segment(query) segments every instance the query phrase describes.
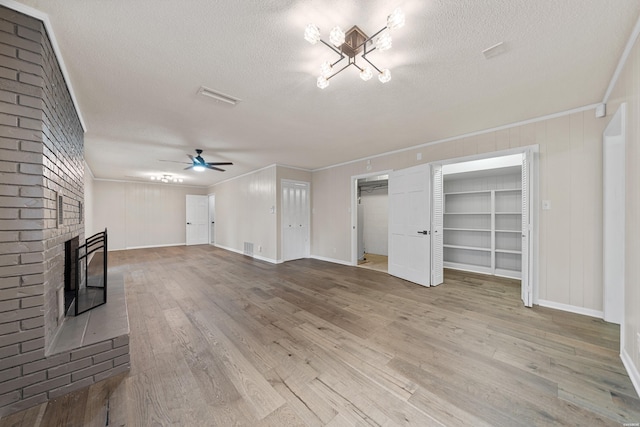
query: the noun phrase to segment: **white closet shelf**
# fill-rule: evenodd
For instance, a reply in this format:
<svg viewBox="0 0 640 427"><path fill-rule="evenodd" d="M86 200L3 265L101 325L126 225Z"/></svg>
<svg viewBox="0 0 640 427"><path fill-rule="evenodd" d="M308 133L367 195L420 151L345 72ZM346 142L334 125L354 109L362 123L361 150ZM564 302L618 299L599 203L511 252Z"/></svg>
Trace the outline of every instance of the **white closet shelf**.
<svg viewBox="0 0 640 427"><path fill-rule="evenodd" d="M520 189L496 189L493 191L498 192L516 192L521 193L522 190Z"/></svg>
<svg viewBox="0 0 640 427"><path fill-rule="evenodd" d="M521 215L521 212L495 212L496 215Z"/></svg>
<svg viewBox="0 0 640 427"><path fill-rule="evenodd" d="M521 230L512 230L500 229L496 229L495 232L498 233L516 233L520 234L521 232Z"/></svg>
<svg viewBox="0 0 640 427"><path fill-rule="evenodd" d="M488 212L444 212L445 215L489 215L492 213Z"/></svg>
<svg viewBox="0 0 640 427"><path fill-rule="evenodd" d="M491 252L491 248L480 247L466 246L452 245L444 244L443 247L446 248L456 249L469 250L479 251L486 252Z"/></svg>
<svg viewBox="0 0 640 427"><path fill-rule="evenodd" d="M444 230L453 231L462 231L481 232L491 232L491 229L486 229L466 228L450 228L446 227L442 229ZM518 232L520 231L515 231Z"/></svg>
<svg viewBox="0 0 640 427"><path fill-rule="evenodd" d="M491 193L491 190L475 190L473 191L469 191L453 192L443 193L445 196L450 195L461 195L476 194L487 193Z"/></svg>
<svg viewBox="0 0 640 427"><path fill-rule="evenodd" d="M521 254L522 252L518 250L497 249L496 249L495 248L495 252L498 253L502 253L517 254Z"/></svg>

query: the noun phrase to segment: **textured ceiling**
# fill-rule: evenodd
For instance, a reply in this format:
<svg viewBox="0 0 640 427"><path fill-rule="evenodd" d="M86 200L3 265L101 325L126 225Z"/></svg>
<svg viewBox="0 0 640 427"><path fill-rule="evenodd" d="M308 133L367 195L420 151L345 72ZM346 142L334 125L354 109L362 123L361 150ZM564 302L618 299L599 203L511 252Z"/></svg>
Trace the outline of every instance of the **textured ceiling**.
<svg viewBox="0 0 640 427"><path fill-rule="evenodd" d="M410 0L393 2L377 0L273 0L251 1L225 0L24 0L20 2L48 15L86 124L85 157L97 179L146 180L151 174L170 173L184 177L185 184L208 185L275 163L302 168L313 169L601 102L640 11L639 0ZM320 44L312 46L303 39L304 26L313 21L325 35L336 23L346 30L355 24L370 35L385 25L387 15L398 5L406 12L406 25L393 33L393 49L369 55L377 66L391 69L392 81L383 85L375 79L363 83L353 66L332 79L329 87L321 91L315 84L321 62L335 58L331 51ZM202 147L206 161L233 161L225 173L184 171L181 165L158 160L188 161L186 154ZM243 100L234 108L195 94L203 85ZM486 60L482 50L503 41L507 52Z"/></svg>

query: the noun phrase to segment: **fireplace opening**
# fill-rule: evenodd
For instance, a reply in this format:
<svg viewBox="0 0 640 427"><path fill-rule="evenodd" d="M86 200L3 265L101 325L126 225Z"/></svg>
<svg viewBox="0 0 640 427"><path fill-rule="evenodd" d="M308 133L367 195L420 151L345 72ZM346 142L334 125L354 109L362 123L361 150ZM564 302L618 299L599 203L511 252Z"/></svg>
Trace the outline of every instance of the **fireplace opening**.
<svg viewBox="0 0 640 427"><path fill-rule="evenodd" d="M84 244L80 245L78 236L65 242L65 309L65 315L77 315L107 303L107 230L103 231L87 238Z"/></svg>

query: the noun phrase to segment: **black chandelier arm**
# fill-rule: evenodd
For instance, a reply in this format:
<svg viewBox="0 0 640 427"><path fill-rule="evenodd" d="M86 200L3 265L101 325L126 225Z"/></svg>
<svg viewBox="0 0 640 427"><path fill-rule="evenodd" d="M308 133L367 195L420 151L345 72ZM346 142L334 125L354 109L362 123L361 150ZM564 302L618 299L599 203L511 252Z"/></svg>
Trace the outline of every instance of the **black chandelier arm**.
<svg viewBox="0 0 640 427"><path fill-rule="evenodd" d="M355 62L350 62L337 71L325 79L329 80L330 79L341 72L347 68L351 65L355 65ZM338 62L342 60L344 58L341 58ZM356 66L357 68L357 65Z"/></svg>
<svg viewBox="0 0 640 427"><path fill-rule="evenodd" d="M336 53L341 56L341 60L344 56L344 54L339 50L335 48L335 47L321 39L320 38L320 42L321 42L326 46L328 47Z"/></svg>
<svg viewBox="0 0 640 427"><path fill-rule="evenodd" d="M382 73L382 71L367 58L366 57L364 53L362 56L362 58L370 64L378 73Z"/></svg>

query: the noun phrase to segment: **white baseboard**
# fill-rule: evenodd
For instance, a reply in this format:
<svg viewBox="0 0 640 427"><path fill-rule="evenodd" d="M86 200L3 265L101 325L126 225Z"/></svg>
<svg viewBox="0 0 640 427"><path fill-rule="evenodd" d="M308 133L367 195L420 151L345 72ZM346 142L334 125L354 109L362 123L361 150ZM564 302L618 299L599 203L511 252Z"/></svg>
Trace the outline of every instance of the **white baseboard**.
<svg viewBox="0 0 640 427"><path fill-rule="evenodd" d="M273 264L277 264L282 263L282 261L260 256L253 254L252 258L263 261L268 262ZM243 251L217 244L214 244L215 247L232 252L242 255L248 256L250 255L245 255Z"/></svg>
<svg viewBox="0 0 640 427"><path fill-rule="evenodd" d="M343 265L348 266L352 266L354 265L350 262L345 261L331 258L324 257L313 255L311 255L310 258L319 260Z"/></svg>
<svg viewBox="0 0 640 427"><path fill-rule="evenodd" d="M604 315L602 311L595 310L572 305L564 304L546 300L538 299L537 304L544 307L551 308L574 313L588 316L603 319Z"/></svg>
<svg viewBox="0 0 640 427"><path fill-rule="evenodd" d="M185 246L186 242L182 242L180 243L176 243L157 245L153 245L137 246L127 247L123 249L113 249L116 250L131 250L140 249L157 248L166 247L181 246Z"/></svg>
<svg viewBox="0 0 640 427"><path fill-rule="evenodd" d="M633 362L630 356L626 351L626 349L622 349L620 357L633 384L637 394L640 396L640 372Z"/></svg>

